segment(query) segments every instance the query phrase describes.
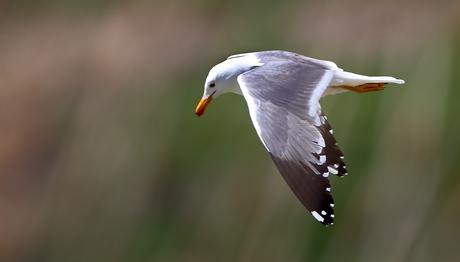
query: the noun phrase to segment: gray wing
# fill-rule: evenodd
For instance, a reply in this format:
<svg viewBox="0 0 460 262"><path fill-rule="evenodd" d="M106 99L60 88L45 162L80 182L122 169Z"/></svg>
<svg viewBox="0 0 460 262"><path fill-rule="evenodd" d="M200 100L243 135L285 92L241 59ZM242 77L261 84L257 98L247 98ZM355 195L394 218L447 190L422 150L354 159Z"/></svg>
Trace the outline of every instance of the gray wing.
<svg viewBox="0 0 460 262"><path fill-rule="evenodd" d="M326 225L332 224L334 216L333 208L334 204L328 177L330 173L340 175L346 174L342 153L336 144L331 127L320 110L319 99L329 84L332 78L332 72L323 67L291 60L275 59L264 62L263 66L244 73L237 78L243 94L247 102L252 121L259 136L283 177L298 198L317 220Z"/></svg>

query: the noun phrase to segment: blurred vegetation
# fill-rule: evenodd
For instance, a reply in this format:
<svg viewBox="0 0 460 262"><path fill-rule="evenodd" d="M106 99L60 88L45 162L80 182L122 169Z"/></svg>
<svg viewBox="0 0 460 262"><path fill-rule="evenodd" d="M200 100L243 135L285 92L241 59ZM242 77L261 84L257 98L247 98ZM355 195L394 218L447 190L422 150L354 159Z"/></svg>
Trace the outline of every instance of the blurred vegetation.
<svg viewBox="0 0 460 262"><path fill-rule="evenodd" d="M0 6L0 131L2 138L0 150L0 261L338 261L458 261L460 180L457 164L460 160L460 88L460 6L458 1L445 1L441 4L428 1L265 1L261 2L200 0L188 1L64 1L46 0L42 1L1 1ZM349 71L372 75L392 75L406 80L404 87L390 86L383 92L360 95L349 93L323 99L322 106L334 127L335 135L345 154L350 176L344 179L332 178L333 192L336 202L336 224L327 228L314 221L284 183L254 132L244 100L236 95L226 95L212 102L204 117L198 119L193 112L209 68L234 53L271 49L282 49L332 61Z"/></svg>

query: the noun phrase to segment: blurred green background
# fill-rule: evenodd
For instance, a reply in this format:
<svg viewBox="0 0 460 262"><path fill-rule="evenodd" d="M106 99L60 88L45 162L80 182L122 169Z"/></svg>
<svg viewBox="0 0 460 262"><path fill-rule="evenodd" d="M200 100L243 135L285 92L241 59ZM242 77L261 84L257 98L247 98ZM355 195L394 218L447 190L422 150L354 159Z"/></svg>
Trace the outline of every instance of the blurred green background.
<svg viewBox="0 0 460 262"><path fill-rule="evenodd" d="M459 261L460 174L457 166L460 162L460 1L259 1L95 1L57 0L25 1L0 2L0 212L0 261L347 261ZM322 99L322 106L334 128L336 137L345 154L350 176L342 179L332 177L333 191L336 202L336 223L326 228L312 219L281 178L254 132L244 100L236 95L226 95L214 101L201 119L193 115L208 69L231 54L270 49L282 49L332 61L349 71L372 75L389 75L405 79L405 86L390 86L383 92L360 94L349 93Z"/></svg>

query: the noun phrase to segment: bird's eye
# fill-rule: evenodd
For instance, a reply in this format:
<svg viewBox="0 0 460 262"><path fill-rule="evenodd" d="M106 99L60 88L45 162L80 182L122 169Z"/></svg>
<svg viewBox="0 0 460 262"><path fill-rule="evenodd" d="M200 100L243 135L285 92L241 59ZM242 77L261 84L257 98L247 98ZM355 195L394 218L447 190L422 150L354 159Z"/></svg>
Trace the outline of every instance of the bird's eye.
<svg viewBox="0 0 460 262"><path fill-rule="evenodd" d="M215 83L213 83L215 82L211 83L210 82L209 87L215 87Z"/></svg>

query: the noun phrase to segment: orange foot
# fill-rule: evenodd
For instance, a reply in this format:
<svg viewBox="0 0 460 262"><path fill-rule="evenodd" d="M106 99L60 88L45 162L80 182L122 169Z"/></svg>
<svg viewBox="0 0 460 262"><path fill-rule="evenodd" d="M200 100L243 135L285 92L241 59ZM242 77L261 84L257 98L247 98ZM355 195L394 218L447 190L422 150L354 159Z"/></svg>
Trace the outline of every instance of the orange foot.
<svg viewBox="0 0 460 262"><path fill-rule="evenodd" d="M384 90L384 83L367 83L369 84L365 84L356 86L339 86L341 87L355 92L362 93L374 91L379 91Z"/></svg>

